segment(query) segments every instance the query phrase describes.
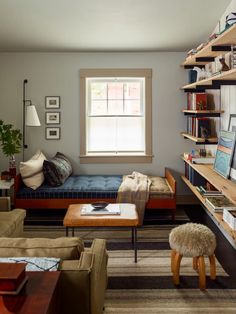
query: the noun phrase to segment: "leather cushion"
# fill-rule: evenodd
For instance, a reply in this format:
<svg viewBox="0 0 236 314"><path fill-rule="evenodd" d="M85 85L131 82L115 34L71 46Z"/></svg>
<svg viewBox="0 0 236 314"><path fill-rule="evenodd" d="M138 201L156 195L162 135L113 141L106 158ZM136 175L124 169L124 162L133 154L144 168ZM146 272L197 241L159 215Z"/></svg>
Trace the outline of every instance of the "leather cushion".
<svg viewBox="0 0 236 314"><path fill-rule="evenodd" d="M72 166L70 162L66 156L64 154L57 152L57 154L50 160L45 160L43 164L43 171L45 178L50 186L59 186L63 184L67 178L71 175L72 171Z"/></svg>

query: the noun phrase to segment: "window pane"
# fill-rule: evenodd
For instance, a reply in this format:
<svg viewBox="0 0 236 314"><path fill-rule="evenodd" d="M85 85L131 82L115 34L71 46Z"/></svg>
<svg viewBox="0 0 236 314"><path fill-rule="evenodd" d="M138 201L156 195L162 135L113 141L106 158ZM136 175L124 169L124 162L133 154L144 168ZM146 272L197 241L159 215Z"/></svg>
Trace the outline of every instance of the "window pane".
<svg viewBox="0 0 236 314"><path fill-rule="evenodd" d="M115 151L116 149L116 145L115 141L116 135L116 118L110 117L92 117L88 119L88 152L93 151Z"/></svg>
<svg viewBox="0 0 236 314"><path fill-rule="evenodd" d="M125 114L134 115L141 115L142 113L141 109L140 106L141 108L140 100L125 100Z"/></svg>
<svg viewBox="0 0 236 314"><path fill-rule="evenodd" d="M107 97L107 84L105 83L95 82L93 82L90 84L91 88L91 99L106 99Z"/></svg>
<svg viewBox="0 0 236 314"><path fill-rule="evenodd" d="M143 151L144 153L144 125L143 118L141 117L120 117L118 118L117 119L117 147L118 151Z"/></svg>
<svg viewBox="0 0 236 314"><path fill-rule="evenodd" d="M141 91L140 93L141 89L141 83L139 82L133 82L129 83L126 83L125 85L125 89L124 98L127 99L140 99Z"/></svg>
<svg viewBox="0 0 236 314"><path fill-rule="evenodd" d="M123 100L108 100L108 114L111 115L122 115L123 113Z"/></svg>
<svg viewBox="0 0 236 314"><path fill-rule="evenodd" d="M107 114L107 101L105 100L92 100L91 103L91 110L90 114L93 115L103 115Z"/></svg>
<svg viewBox="0 0 236 314"><path fill-rule="evenodd" d="M123 98L123 83L113 82L115 83L108 83L108 87L107 85L108 91L108 99L114 99L112 100L117 99L122 100Z"/></svg>

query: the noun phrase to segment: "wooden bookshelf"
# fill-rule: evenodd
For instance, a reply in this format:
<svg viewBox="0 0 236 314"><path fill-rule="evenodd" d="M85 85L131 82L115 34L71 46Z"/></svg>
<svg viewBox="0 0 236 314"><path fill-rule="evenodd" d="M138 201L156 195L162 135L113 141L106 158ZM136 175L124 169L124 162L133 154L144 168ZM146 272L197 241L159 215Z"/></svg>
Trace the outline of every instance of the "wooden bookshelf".
<svg viewBox="0 0 236 314"><path fill-rule="evenodd" d="M226 52L222 49L217 50L219 51L214 51L214 47L225 46L230 46L234 44L236 44L236 25L233 25L215 39L211 41L204 47L195 54L188 57L186 59L182 65L184 66L199 65L204 65L212 61L201 61L197 59L199 58L207 58L212 57L212 58L216 57L225 53Z"/></svg>
<svg viewBox="0 0 236 314"><path fill-rule="evenodd" d="M216 137L212 137L207 139L207 140L203 138L195 137L187 133L183 132L181 132L181 135L185 138L187 138L191 140L197 144L210 144L214 145L218 143L218 138Z"/></svg>
<svg viewBox="0 0 236 314"><path fill-rule="evenodd" d="M209 216L211 217L218 227L219 227L226 237L234 247L235 249L236 247L236 230L233 230L223 219L223 213L215 212L214 211L207 203L206 205L205 198L197 191L196 187L191 184L191 183L185 176L181 176L182 179L185 183L191 190L193 192L203 205ZM235 184L235 188L236 190L236 186Z"/></svg>

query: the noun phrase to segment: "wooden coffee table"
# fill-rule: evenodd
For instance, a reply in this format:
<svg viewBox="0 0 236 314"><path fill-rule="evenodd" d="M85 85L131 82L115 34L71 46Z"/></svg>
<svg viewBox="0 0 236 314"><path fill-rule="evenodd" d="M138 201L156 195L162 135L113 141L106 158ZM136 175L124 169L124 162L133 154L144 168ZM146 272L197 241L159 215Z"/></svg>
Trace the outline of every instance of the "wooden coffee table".
<svg viewBox="0 0 236 314"><path fill-rule="evenodd" d="M137 236L138 216L135 204L116 204L120 206L121 214L119 215L90 215L86 216L81 214L81 208L89 204L73 204L69 205L68 209L63 221L63 224L66 228L66 236L68 236L71 228L72 234L74 237L74 229L80 227L118 227L131 228L132 232L132 241L134 250L134 254L135 262L137 262Z"/></svg>

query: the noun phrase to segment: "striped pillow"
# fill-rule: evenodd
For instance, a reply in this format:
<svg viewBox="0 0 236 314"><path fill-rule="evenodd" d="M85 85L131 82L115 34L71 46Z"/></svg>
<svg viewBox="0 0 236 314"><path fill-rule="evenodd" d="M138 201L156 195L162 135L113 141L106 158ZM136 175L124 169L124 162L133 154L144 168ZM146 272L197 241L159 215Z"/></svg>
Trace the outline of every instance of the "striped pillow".
<svg viewBox="0 0 236 314"><path fill-rule="evenodd" d="M63 184L67 178L71 175L72 171L72 166L69 160L68 159L64 154L57 152L57 154L50 160L44 160L43 165L43 170L45 178L50 186L59 186Z"/></svg>
<svg viewBox="0 0 236 314"><path fill-rule="evenodd" d="M35 190L42 184L44 180L43 167L43 163L46 158L44 154L43 154L39 149L33 157L32 155L32 158L25 162L20 162L19 170L23 181L26 186L31 188Z"/></svg>

